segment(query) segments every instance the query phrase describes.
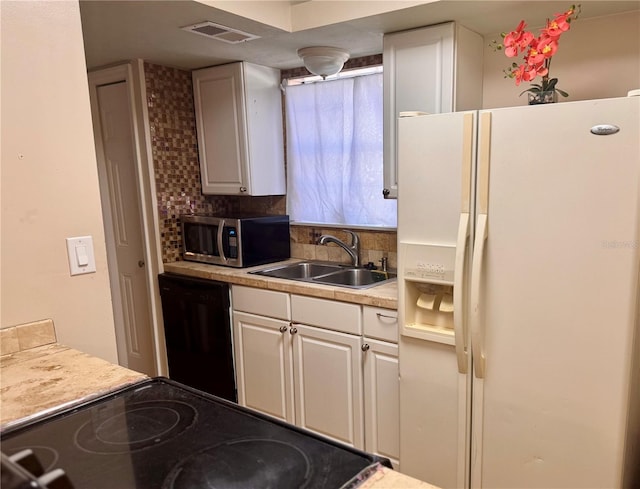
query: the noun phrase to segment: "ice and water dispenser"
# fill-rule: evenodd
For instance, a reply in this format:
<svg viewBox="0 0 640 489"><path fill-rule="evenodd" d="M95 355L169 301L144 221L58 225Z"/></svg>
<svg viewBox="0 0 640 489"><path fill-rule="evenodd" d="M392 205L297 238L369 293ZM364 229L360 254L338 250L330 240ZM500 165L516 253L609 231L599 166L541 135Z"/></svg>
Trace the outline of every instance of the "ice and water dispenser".
<svg viewBox="0 0 640 489"><path fill-rule="evenodd" d="M402 334L423 339L436 339L441 342L449 336L452 343L454 336L454 325L453 321L454 307L454 267L456 255L456 247L452 245L437 245L409 243L399 242L400 261L403 265L399 273L399 282L401 299L404 312L404 320L402 325Z"/></svg>

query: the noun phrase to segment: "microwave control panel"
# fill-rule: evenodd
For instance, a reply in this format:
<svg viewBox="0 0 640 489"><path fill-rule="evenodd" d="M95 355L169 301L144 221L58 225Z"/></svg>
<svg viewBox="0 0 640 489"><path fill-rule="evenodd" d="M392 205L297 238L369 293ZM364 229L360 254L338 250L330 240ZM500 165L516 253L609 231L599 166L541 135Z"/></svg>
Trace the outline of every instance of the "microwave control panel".
<svg viewBox="0 0 640 489"><path fill-rule="evenodd" d="M234 259L238 258L238 244L237 231L235 227L226 227L225 230L227 239L228 249L227 258L231 258Z"/></svg>

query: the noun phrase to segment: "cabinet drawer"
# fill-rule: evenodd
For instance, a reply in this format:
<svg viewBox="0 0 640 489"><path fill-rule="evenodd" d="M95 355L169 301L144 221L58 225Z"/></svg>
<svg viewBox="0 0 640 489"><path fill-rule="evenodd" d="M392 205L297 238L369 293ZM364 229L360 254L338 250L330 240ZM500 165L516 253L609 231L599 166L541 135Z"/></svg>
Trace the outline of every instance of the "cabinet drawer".
<svg viewBox="0 0 640 489"><path fill-rule="evenodd" d="M289 294L281 292L273 291L242 286L232 285L232 296L233 310L286 320L290 320Z"/></svg>
<svg viewBox="0 0 640 489"><path fill-rule="evenodd" d="M395 343L398 343L398 330L397 311L395 310L363 306L363 321L364 335L370 337Z"/></svg>
<svg viewBox="0 0 640 489"><path fill-rule="evenodd" d="M292 295L291 299L292 321L358 335L362 335L361 314L361 306L357 305L322 299L296 295Z"/></svg>

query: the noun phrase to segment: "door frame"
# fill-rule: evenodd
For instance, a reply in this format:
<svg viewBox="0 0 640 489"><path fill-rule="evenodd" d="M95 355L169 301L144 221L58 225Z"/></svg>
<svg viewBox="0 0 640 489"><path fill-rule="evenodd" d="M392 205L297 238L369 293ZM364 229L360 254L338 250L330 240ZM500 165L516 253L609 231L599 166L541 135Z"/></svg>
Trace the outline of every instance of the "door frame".
<svg viewBox="0 0 640 489"><path fill-rule="evenodd" d="M129 62L89 72L88 78L99 179L100 191L110 201L110 196L107 186L101 126L99 118L97 90L98 86L112 83L125 82L127 87L132 126L136 166L136 181L143 228L143 248L146 280L150 299L150 313L156 371L158 375L167 375L168 373L162 314L157 276L164 271L162 257L157 206L157 201L152 154L148 109L146 103L146 91L144 67L144 60L137 59ZM120 352L126 351L123 308L120 299L120 289L118 281L110 280L111 287L117 347L120 361ZM109 277L117 276L116 248L113 230L113 219L110 206L103 206L103 210Z"/></svg>

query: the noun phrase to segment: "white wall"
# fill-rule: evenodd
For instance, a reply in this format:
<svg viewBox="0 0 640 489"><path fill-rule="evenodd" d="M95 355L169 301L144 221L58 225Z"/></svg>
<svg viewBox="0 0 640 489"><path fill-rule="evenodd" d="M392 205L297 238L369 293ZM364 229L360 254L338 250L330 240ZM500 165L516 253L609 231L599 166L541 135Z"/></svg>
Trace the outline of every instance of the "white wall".
<svg viewBox="0 0 640 489"><path fill-rule="evenodd" d="M117 362L116 346L107 269L105 246L82 36L78 2L71 0L30 2L1 0L0 4L1 26L1 137L1 242L0 265L1 280L0 323L2 328L46 318L53 319L59 342L111 361ZM69 273L65 237L91 235L94 239L97 273L71 277Z"/></svg>
<svg viewBox="0 0 640 489"><path fill-rule="evenodd" d="M640 87L640 12L635 12L588 19L580 18L572 24L571 29L561 37L559 49L553 58L550 72L551 76L559 79L557 87L569 93L567 98L560 97L560 101L572 101L626 96L628 91ZM518 97L520 93L530 85L524 82L517 87L514 80L503 78L503 70L509 66L512 61L521 62L521 57L511 59L506 57L503 52L494 52L488 45L492 39L501 40L500 34L485 36L483 107L490 108L523 105L527 105L527 96ZM539 26L528 26L535 36L539 33ZM505 31L515 29L516 25L503 27ZM583 2L583 9L588 9L590 2Z"/></svg>

